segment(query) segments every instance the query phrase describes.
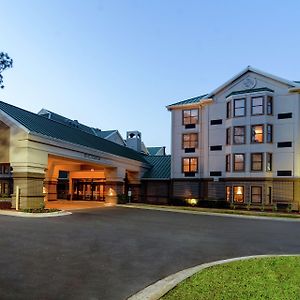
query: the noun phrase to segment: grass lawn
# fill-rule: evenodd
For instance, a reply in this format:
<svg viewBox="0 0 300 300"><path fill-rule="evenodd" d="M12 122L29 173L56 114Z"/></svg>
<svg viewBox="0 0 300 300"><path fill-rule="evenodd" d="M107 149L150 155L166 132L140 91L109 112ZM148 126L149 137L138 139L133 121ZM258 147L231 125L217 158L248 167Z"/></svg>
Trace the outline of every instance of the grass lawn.
<svg viewBox="0 0 300 300"><path fill-rule="evenodd" d="M206 299L213 300L217 299L224 300L261 299L284 300L282 299L296 300L300 300L300 257L292 256L294 257L280 257L260 258L234 262L222 265L215 266L205 269L189 278L184 281L160 299L167 300L181 299L188 300L197 300Z"/></svg>

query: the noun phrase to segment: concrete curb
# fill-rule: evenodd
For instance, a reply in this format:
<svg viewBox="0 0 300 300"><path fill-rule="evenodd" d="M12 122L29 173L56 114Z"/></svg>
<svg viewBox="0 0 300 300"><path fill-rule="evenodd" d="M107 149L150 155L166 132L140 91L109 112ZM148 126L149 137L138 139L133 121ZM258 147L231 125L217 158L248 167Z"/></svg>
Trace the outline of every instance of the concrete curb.
<svg viewBox="0 0 300 300"><path fill-rule="evenodd" d="M43 218L56 217L72 215L72 213L67 211L63 211L44 213L29 213L14 211L1 211L0 209L0 215L17 217L34 218Z"/></svg>
<svg viewBox="0 0 300 300"><path fill-rule="evenodd" d="M300 254L290 254L288 255L258 255L242 257L233 258L231 259L221 260L209 263L202 264L191 268L186 269L171 275L163 279L158 281L135 294L126 299L128 300L158 300L169 291L172 289L182 281L190 277L196 273L209 267L228 263L236 261L253 259L254 258L279 257L277 256L300 256Z"/></svg>
<svg viewBox="0 0 300 300"><path fill-rule="evenodd" d="M151 207L145 207L132 204L118 204L115 206L121 207L132 208L143 209L154 210L170 212L181 213L192 214L196 215L217 216L233 218L244 218L249 219L264 220L279 221L300 222L300 217L298 218L277 217L257 216L248 215L236 214L230 214L214 212L193 211L191 210L182 210L174 208Z"/></svg>

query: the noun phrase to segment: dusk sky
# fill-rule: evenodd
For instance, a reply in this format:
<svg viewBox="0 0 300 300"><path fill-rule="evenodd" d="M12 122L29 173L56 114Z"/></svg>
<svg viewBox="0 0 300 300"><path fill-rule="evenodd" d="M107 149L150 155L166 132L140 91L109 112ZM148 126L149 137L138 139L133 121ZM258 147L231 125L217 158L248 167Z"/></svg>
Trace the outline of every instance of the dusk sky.
<svg viewBox="0 0 300 300"><path fill-rule="evenodd" d="M147 146L166 145L169 152L170 138L170 115L165 106L174 102L206 93L216 88L249 65L281 77L292 80L300 80L300 1L294 0L278 1L274 0L230 1L210 1L142 0L138 1L122 0L118 1L80 0L26 0L0 0L1 17L0 51L7 52L14 61L14 68L3 72L5 88L0 93L0 100L37 113L43 107L85 124L105 130L118 129L124 137L127 130L141 130L143 140Z"/></svg>

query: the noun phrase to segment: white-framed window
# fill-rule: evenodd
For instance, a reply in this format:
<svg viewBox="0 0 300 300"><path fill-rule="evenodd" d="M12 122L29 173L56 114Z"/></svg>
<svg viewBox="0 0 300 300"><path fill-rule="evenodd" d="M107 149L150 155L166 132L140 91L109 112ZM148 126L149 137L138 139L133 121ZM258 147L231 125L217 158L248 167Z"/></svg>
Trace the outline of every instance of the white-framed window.
<svg viewBox="0 0 300 300"><path fill-rule="evenodd" d="M251 203L262 203L262 187L260 186L251 186Z"/></svg>
<svg viewBox="0 0 300 300"><path fill-rule="evenodd" d="M251 115L260 115L264 114L264 97L262 96L251 97Z"/></svg>
<svg viewBox="0 0 300 300"><path fill-rule="evenodd" d="M263 153L251 153L251 171L262 171L263 169Z"/></svg>
<svg viewBox="0 0 300 300"><path fill-rule="evenodd" d="M242 99L234 99L234 117L236 117L245 116L246 114L246 99L244 98L240 98Z"/></svg>
<svg viewBox="0 0 300 300"><path fill-rule="evenodd" d="M233 154L233 170L236 172L241 172L245 171L245 154L243 153L237 153Z"/></svg>

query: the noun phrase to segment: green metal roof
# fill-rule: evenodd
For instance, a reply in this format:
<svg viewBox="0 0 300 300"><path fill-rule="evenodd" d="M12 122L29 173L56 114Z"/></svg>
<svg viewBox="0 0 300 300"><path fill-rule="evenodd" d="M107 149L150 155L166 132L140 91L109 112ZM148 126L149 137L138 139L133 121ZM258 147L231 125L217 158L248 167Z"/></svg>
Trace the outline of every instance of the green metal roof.
<svg viewBox="0 0 300 300"><path fill-rule="evenodd" d="M118 131L116 130L101 130L97 128L90 127L81 123L80 124L77 120L73 120L56 113L46 109L43 109L42 111L37 114L39 115L52 120L63 124L67 126L79 129L86 132L100 137L105 138L114 132Z"/></svg>
<svg viewBox="0 0 300 300"><path fill-rule="evenodd" d="M237 91L235 91L226 96L226 98L232 96L232 95L236 95L250 93L261 92L266 91L273 92L275 91L266 87L262 87L264 88L249 89Z"/></svg>
<svg viewBox="0 0 300 300"><path fill-rule="evenodd" d="M39 115L0 101L0 109L28 129L31 133L36 133L60 140L87 147L108 153L119 156L147 163L147 162L142 154L127 147L123 146L86 132L63 124L44 117Z"/></svg>
<svg viewBox="0 0 300 300"><path fill-rule="evenodd" d="M148 162L148 163L152 165L152 168L145 173L142 179L170 179L171 173L171 157L170 155L166 155L164 156L146 156L145 158Z"/></svg>
<svg viewBox="0 0 300 300"><path fill-rule="evenodd" d="M183 105L187 104L200 103L201 100L205 98L208 94L204 94L206 95L203 95L192 98L177 102L170 105L169 104L170 108L172 106Z"/></svg>
<svg viewBox="0 0 300 300"><path fill-rule="evenodd" d="M149 153L149 155L157 155L157 153L164 147L147 147L147 149Z"/></svg>

